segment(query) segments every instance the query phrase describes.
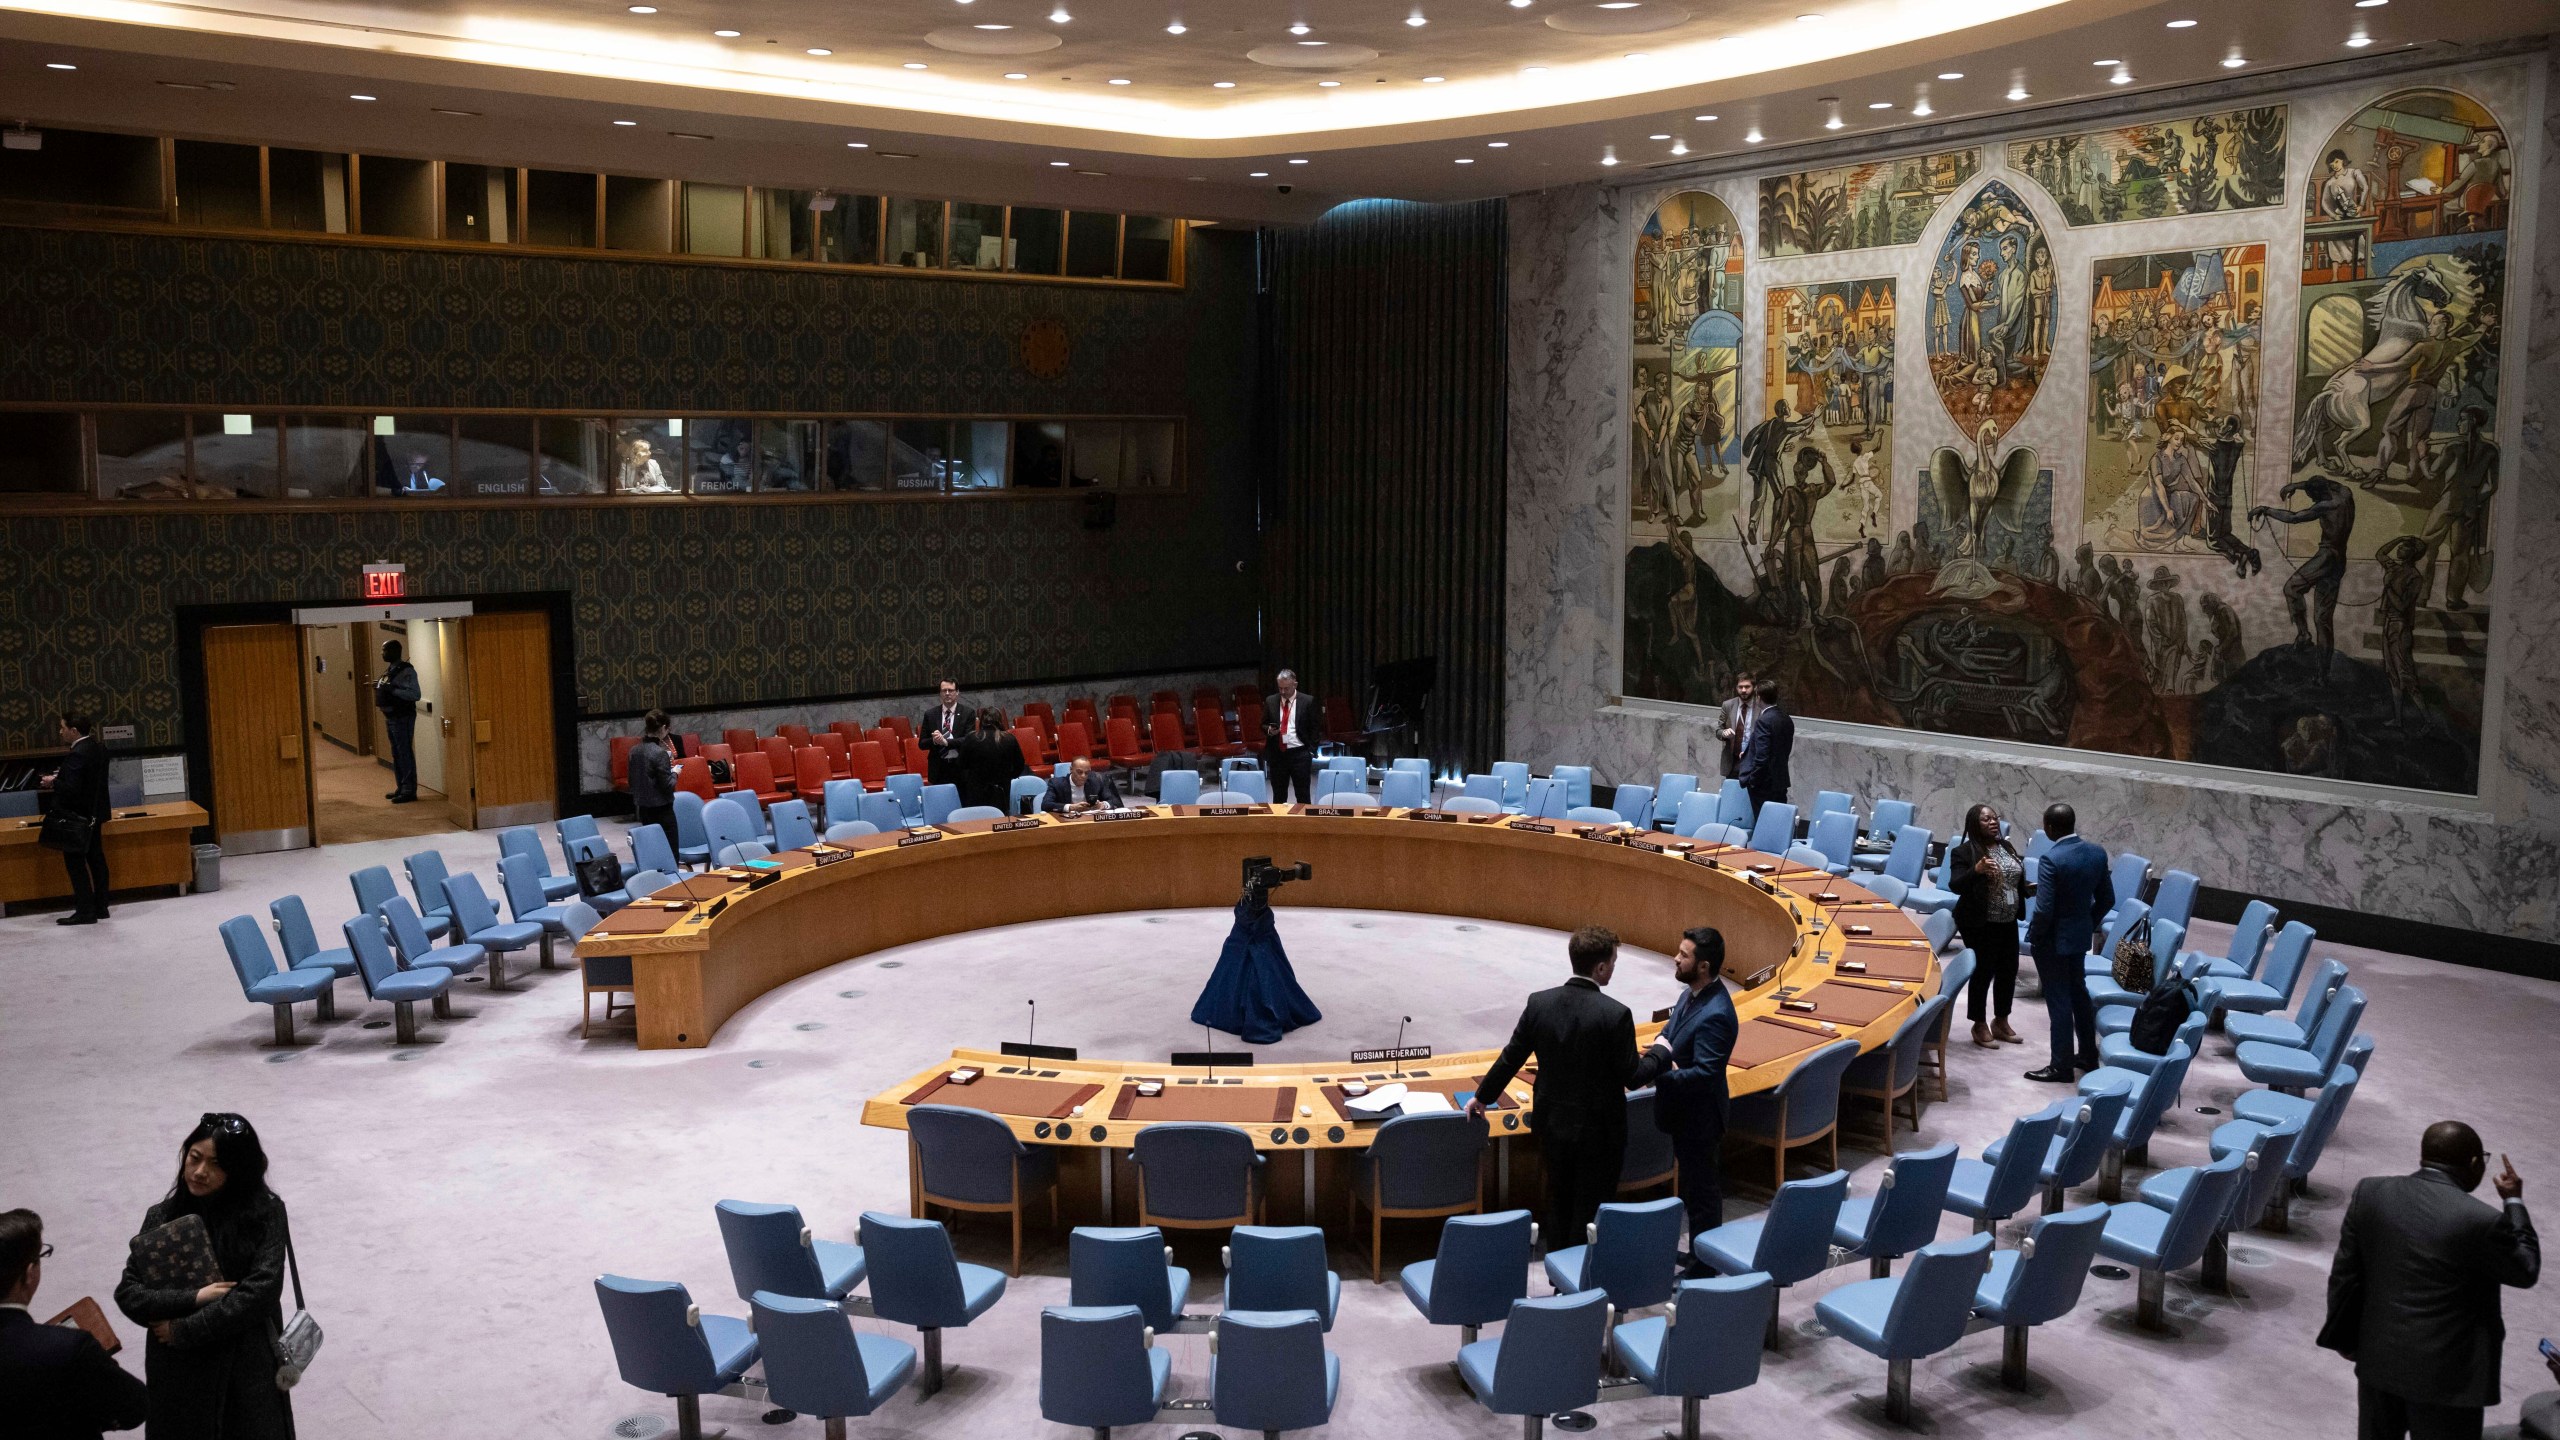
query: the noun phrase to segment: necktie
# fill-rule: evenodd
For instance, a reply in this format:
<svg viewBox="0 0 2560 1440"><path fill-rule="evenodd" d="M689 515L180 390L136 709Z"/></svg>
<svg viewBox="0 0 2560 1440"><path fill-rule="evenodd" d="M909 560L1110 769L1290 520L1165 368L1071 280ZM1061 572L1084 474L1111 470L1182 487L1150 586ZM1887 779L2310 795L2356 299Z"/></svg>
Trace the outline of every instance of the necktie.
<svg viewBox="0 0 2560 1440"><path fill-rule="evenodd" d="M1291 713L1294 700L1284 697L1281 715L1281 733L1284 745L1288 745L1293 739L1291 728Z"/></svg>

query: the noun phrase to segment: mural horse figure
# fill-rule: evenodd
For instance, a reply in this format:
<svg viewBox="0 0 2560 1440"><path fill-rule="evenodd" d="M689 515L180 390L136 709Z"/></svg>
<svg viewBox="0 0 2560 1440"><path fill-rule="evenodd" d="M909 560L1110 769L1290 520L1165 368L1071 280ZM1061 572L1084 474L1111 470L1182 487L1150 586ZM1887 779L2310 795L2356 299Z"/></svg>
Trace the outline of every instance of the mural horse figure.
<svg viewBox="0 0 2560 1440"><path fill-rule="evenodd" d="M2371 427L2376 413L2409 383L2417 350L2428 337L2430 314L2422 300L2441 307L2454 297L2450 285L2432 266L2421 266L2391 276L2365 302L2365 319L2377 328L2378 338L2362 357L2336 370L2305 410L2297 426L2293 463L2297 472L2317 463L2335 474L2357 476L2371 481L2386 478L2376 472L2368 476L2345 455L2345 446Z"/></svg>

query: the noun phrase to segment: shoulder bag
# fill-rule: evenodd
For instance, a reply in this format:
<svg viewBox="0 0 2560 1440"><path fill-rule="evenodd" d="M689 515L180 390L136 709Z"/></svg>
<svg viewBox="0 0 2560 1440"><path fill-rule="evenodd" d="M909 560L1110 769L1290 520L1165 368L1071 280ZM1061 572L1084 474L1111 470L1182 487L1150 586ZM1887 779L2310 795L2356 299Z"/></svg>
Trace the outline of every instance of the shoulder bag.
<svg viewBox="0 0 2560 1440"><path fill-rule="evenodd" d="M2139 994L2147 994L2155 984L2155 960L2144 927L2135 926L2120 940L2113 954L2112 976L2119 988Z"/></svg>
<svg viewBox="0 0 2560 1440"><path fill-rule="evenodd" d="M45 812L38 835L39 846L72 855L86 854L93 848L97 838L97 820L82 813L57 807Z"/></svg>
<svg viewBox="0 0 2560 1440"><path fill-rule="evenodd" d="M306 1309L288 1226L285 1239L289 1271L297 1307L273 1343L279 1365L275 1383L280 1390L292 1390L317 1356L324 1340L320 1324Z"/></svg>

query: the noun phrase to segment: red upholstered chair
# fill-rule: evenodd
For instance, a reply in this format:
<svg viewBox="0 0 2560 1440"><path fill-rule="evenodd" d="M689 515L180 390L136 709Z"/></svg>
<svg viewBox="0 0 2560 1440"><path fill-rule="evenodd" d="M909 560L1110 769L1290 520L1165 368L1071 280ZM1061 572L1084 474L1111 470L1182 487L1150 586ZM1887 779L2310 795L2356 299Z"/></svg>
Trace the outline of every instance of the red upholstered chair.
<svg viewBox="0 0 2560 1440"><path fill-rule="evenodd" d="M1035 701L1026 703L1022 708L1023 717L1037 722L1045 736L1054 736L1057 720L1056 712L1048 702Z"/></svg>
<svg viewBox="0 0 2560 1440"><path fill-rule="evenodd" d="M786 740L794 750L809 746L812 742L811 732L806 726L795 724L777 725L776 735Z"/></svg>
<svg viewBox="0 0 2560 1440"><path fill-rule="evenodd" d="M1220 759L1244 753L1245 745L1229 740L1223 717L1213 706L1202 706L1198 711L1198 739L1195 747L1199 753L1210 758Z"/></svg>
<svg viewBox="0 0 2560 1440"><path fill-rule="evenodd" d="M776 786L787 794L796 790L797 786L794 746L791 741L778 734L761 740L758 749L766 756L768 769Z"/></svg>
<svg viewBox="0 0 2560 1440"><path fill-rule="evenodd" d="M1115 716L1107 722L1107 758L1112 765L1134 770L1151 766L1155 752L1140 742L1134 720L1124 716Z"/></svg>
<svg viewBox="0 0 2560 1440"><path fill-rule="evenodd" d="M1155 751L1161 753L1184 752L1188 747L1177 712L1166 710L1156 712L1151 718L1152 745Z"/></svg>
<svg viewBox="0 0 2560 1440"><path fill-rule="evenodd" d="M843 736L849 744L857 742L867 737L867 732L855 720L839 720L828 723L828 732Z"/></svg>
<svg viewBox="0 0 2560 1440"><path fill-rule="evenodd" d="M861 781L867 792L876 793L884 788L889 772L882 743L867 739L850 746L848 756L851 778Z"/></svg>
<svg viewBox="0 0 2560 1440"><path fill-rule="evenodd" d="M823 795L826 782L833 776L828 752L814 745L799 747L793 750L795 790L802 796L814 799Z"/></svg>
<svg viewBox="0 0 2560 1440"><path fill-rule="evenodd" d="M759 748L759 738L751 728L725 728L722 732L723 742L731 747L733 753L742 754Z"/></svg>
<svg viewBox="0 0 2560 1440"><path fill-rule="evenodd" d="M1123 693L1110 696L1107 702L1108 715L1112 717L1128 717L1134 719L1138 713L1138 702L1134 696Z"/></svg>
<svg viewBox="0 0 2560 1440"><path fill-rule="evenodd" d="M1148 732L1155 735L1159 721L1170 720L1177 743L1169 747L1163 745L1159 738L1158 749L1188 749L1189 730L1176 704L1156 704L1148 717Z"/></svg>
<svg viewBox="0 0 2560 1440"><path fill-rule="evenodd" d="M896 733L902 741L914 738L913 718L902 714L889 714L881 717L879 723L880 728L888 729Z"/></svg>
<svg viewBox="0 0 2560 1440"><path fill-rule="evenodd" d="M1257 698L1240 700L1237 705L1237 718L1235 736L1238 742L1249 749L1258 750L1265 740L1263 731L1265 716L1261 701Z"/></svg>
<svg viewBox="0 0 2560 1440"><path fill-rule="evenodd" d="M930 776L929 758L923 742L911 735L904 740L905 764L908 772L921 776Z"/></svg>
<svg viewBox="0 0 2560 1440"><path fill-rule="evenodd" d="M673 737L675 742L674 758L696 756L702 753L702 743L697 732L676 732Z"/></svg>
<svg viewBox="0 0 2560 1440"><path fill-rule="evenodd" d="M1071 760L1080 753L1090 759L1098 757L1089 730L1084 722L1071 719L1062 723L1059 728L1056 757L1061 760Z"/></svg>
<svg viewBox="0 0 2560 1440"><path fill-rule="evenodd" d="M1150 693L1148 706L1151 710L1171 707L1178 710L1181 698L1178 692L1171 690L1157 690Z"/></svg>
<svg viewBox="0 0 2560 1440"><path fill-rule="evenodd" d="M894 730L884 726L868 733L868 739L879 747L888 773L902 774L910 772L906 763L905 740Z"/></svg>
<svg viewBox="0 0 2560 1440"><path fill-rule="evenodd" d="M850 736L832 728L826 732L813 736L814 744L825 755L831 778L847 778L850 774L848 757L851 743L856 736Z"/></svg>
<svg viewBox="0 0 2560 1440"><path fill-rule="evenodd" d="M1223 712L1228 707L1222 694L1215 686L1201 686L1195 688L1191 696L1191 702L1195 710L1200 706L1205 705Z"/></svg>
<svg viewBox="0 0 2560 1440"><path fill-rule="evenodd" d="M1026 765L1035 768L1054 764L1057 755L1035 724L1025 723L1015 726L1012 732L1022 752Z"/></svg>
<svg viewBox="0 0 2560 1440"><path fill-rule="evenodd" d="M1328 741L1339 744L1355 743L1361 738L1350 702L1341 696L1324 697L1322 705Z"/></svg>
<svg viewBox="0 0 2560 1440"><path fill-rule="evenodd" d="M719 743L702 746L702 757L707 761L720 761L735 764L737 753L734 747L726 743Z"/></svg>
<svg viewBox="0 0 2560 1440"><path fill-rule="evenodd" d="M788 797L787 793L776 782L768 754L762 749L736 757L732 788L749 791L761 804L770 805Z"/></svg>
<svg viewBox="0 0 2560 1440"><path fill-rule="evenodd" d="M1239 709L1249 703L1259 705L1264 693L1257 684L1243 684L1234 687L1232 693L1233 704Z"/></svg>
<svg viewBox="0 0 2560 1440"><path fill-rule="evenodd" d="M614 789L627 791L629 787L629 754L638 742L638 737L615 736L609 738L609 752L608 759L610 782Z"/></svg>
<svg viewBox="0 0 2560 1440"><path fill-rule="evenodd" d="M694 793L706 802L717 797L717 791L711 779L707 759L699 755L686 757L677 766L675 780L677 789Z"/></svg>

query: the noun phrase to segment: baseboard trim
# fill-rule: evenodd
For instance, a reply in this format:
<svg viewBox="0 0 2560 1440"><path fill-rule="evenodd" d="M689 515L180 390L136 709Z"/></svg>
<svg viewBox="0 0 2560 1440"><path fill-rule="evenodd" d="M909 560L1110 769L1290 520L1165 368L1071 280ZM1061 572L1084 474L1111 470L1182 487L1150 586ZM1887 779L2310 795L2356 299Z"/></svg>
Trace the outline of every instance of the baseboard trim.
<svg viewBox="0 0 2560 1440"><path fill-rule="evenodd" d="M2314 928L2321 939L2442 962L2560 982L2560 945L2357 911L2274 896L2256 896L2204 885L2198 891L2193 913L2199 918L2225 923L2236 921L2249 900L2262 897L2277 906L2283 920L2300 920Z"/></svg>

